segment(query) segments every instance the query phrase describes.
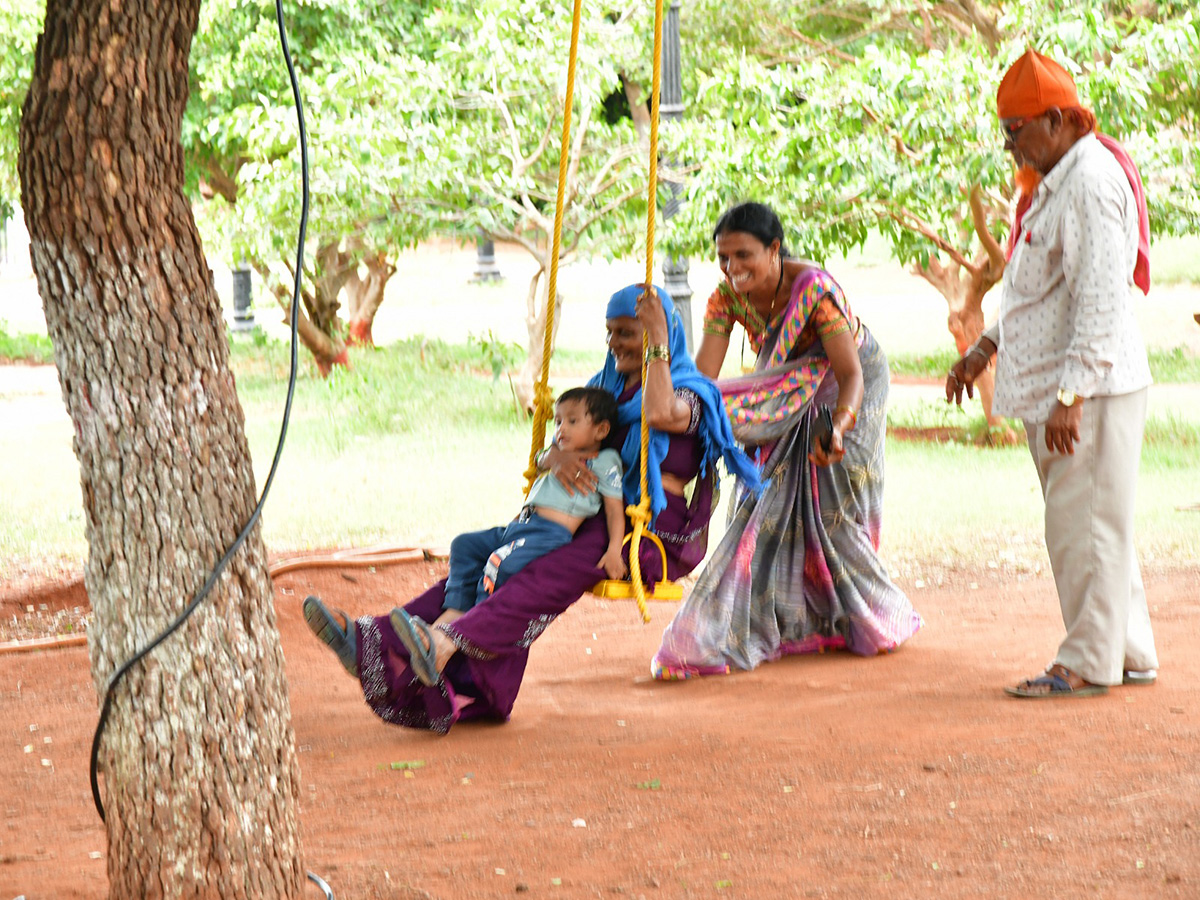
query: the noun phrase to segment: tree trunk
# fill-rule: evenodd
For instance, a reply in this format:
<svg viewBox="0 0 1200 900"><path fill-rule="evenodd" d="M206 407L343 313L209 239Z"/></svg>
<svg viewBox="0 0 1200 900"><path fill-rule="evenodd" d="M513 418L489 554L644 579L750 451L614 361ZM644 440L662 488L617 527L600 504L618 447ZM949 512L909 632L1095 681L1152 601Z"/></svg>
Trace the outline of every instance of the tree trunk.
<svg viewBox="0 0 1200 900"><path fill-rule="evenodd" d="M985 324L982 308L983 298L1000 277L987 264L987 254L983 252L974 262L976 267L973 271L953 262L944 265L935 257L931 257L928 266L924 267L914 263L913 272L928 281L946 298L949 309L947 324L959 354L964 354L972 343L982 334ZM994 372L989 368L982 373L975 383L988 425L992 428L995 442L1009 443L1016 439L1003 417L993 415Z"/></svg>
<svg viewBox="0 0 1200 900"><path fill-rule="evenodd" d="M383 253L363 259L362 265L366 270L366 277L361 277L356 270L349 275L346 282L346 290L350 314L347 342L351 345L360 344L374 347L372 329L375 316L384 299L386 285L396 270Z"/></svg>
<svg viewBox="0 0 1200 900"><path fill-rule="evenodd" d="M183 188L181 121L187 97L188 59L200 2L49 0L21 126L19 167L32 256L67 409L74 425L89 549L85 579L94 614L88 637L94 685L101 696L112 671L179 614L252 512L255 490L242 413L230 371L220 305ZM206 601L176 635L131 670L118 687L98 756L107 816L109 897L300 898L305 888L296 811L299 777L284 670L261 534L256 528Z"/></svg>
<svg viewBox="0 0 1200 900"><path fill-rule="evenodd" d="M549 280L545 268L540 268L531 280L527 300L528 355L526 360L514 379L513 388L517 401L526 412L533 412L534 402L534 385L540 377L544 354L544 341L546 321L546 298L549 287ZM560 322L563 297L561 292L557 292L554 325L551 341L552 351Z"/></svg>
<svg viewBox="0 0 1200 900"><path fill-rule="evenodd" d="M316 302L308 292L304 292L304 302L297 319L297 332L300 343L311 353L321 375L328 376L335 365L349 368L349 356L346 344L339 335L328 335L310 318L306 311L313 308ZM285 323L290 324L292 293L290 286L280 283L266 265L256 262L254 266L283 310Z"/></svg>
<svg viewBox="0 0 1200 900"><path fill-rule="evenodd" d="M649 105L643 98L643 90L639 84L627 78L625 74L621 73L620 78L638 138L640 143L648 140L651 125Z"/></svg>

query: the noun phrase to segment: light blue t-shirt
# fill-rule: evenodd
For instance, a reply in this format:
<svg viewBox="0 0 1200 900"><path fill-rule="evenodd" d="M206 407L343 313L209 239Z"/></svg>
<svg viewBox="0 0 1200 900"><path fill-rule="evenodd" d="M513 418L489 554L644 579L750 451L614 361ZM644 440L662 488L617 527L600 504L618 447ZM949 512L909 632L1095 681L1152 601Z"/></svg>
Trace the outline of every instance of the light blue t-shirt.
<svg viewBox="0 0 1200 900"><path fill-rule="evenodd" d="M543 474L535 481L526 500L526 506L543 506L558 510L568 515L586 518L599 513L602 504L601 496L622 497L623 464L620 455L615 449L602 449L594 459L588 461L587 465L598 477L597 489L587 493L577 492L570 496L552 473Z"/></svg>

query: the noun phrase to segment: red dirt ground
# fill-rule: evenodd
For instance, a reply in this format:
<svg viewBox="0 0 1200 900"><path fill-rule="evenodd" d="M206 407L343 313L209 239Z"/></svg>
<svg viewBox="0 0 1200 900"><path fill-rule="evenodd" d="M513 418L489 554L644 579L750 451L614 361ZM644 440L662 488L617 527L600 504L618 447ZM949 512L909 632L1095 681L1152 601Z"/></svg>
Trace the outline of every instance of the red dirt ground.
<svg viewBox="0 0 1200 900"><path fill-rule="evenodd" d="M928 622L924 630L898 653L866 660L841 653L787 660L728 678L663 685L648 679L648 661L675 605L656 605L652 625L642 627L632 605L584 597L537 642L511 723L459 725L443 738L388 726L369 713L358 690L304 627L298 602L314 592L355 614L387 610L441 574L437 564L416 563L375 570L301 570L275 579L303 782L301 814L306 868L326 879L338 900L535 897L721 898L926 897L1071 898L1200 898L1200 653L1200 567L1146 574L1164 672L1157 687L1114 689L1104 698L1048 702L1007 700L1000 687L1038 671L1051 656L1061 627L1051 582L999 571L960 572L937 589L906 587ZM88 787L88 754L97 711L84 647L0 656L1 801L0 898L105 898L105 838ZM72 589L0 586L0 615L6 623L45 602L45 614L87 603L79 584ZM395 771L390 764L419 761L422 767Z"/></svg>

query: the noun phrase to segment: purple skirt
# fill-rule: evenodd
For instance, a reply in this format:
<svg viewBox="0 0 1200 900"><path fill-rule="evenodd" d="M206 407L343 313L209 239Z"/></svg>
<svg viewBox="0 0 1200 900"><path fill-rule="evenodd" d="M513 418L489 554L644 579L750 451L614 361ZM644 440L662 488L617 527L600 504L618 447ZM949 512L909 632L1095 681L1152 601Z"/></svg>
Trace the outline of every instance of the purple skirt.
<svg viewBox="0 0 1200 900"><path fill-rule="evenodd" d="M359 677L367 705L386 722L445 734L455 722L480 718L507 721L520 688L531 644L555 619L607 574L597 565L608 545L607 530L603 515L585 520L570 543L527 565L486 599L444 629L460 650L450 660L437 687L422 685L409 664L409 654L391 627L388 614L357 619ZM704 555L711 498L705 490L696 493L705 495L703 505L694 501L690 510L682 497L668 494L668 504L654 524L666 548L668 577L673 580L688 573ZM443 579L404 607L410 613L432 623L441 613L446 583ZM658 549L646 540L639 553L643 576L648 580L662 572Z"/></svg>

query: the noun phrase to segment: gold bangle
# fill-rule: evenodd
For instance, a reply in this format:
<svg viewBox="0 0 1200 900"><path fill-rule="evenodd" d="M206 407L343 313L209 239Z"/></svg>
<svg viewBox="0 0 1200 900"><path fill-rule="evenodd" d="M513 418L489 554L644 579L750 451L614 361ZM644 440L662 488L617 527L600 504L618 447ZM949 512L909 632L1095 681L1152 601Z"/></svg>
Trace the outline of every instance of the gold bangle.
<svg viewBox="0 0 1200 900"><path fill-rule="evenodd" d="M669 347L664 344L649 345L645 352L645 362L648 364L656 360L663 360L669 364L671 359Z"/></svg>
<svg viewBox="0 0 1200 900"><path fill-rule="evenodd" d="M857 426L857 414L855 410L852 406L845 404L840 404L835 407L834 412L845 411L849 413L852 419L851 429Z"/></svg>

